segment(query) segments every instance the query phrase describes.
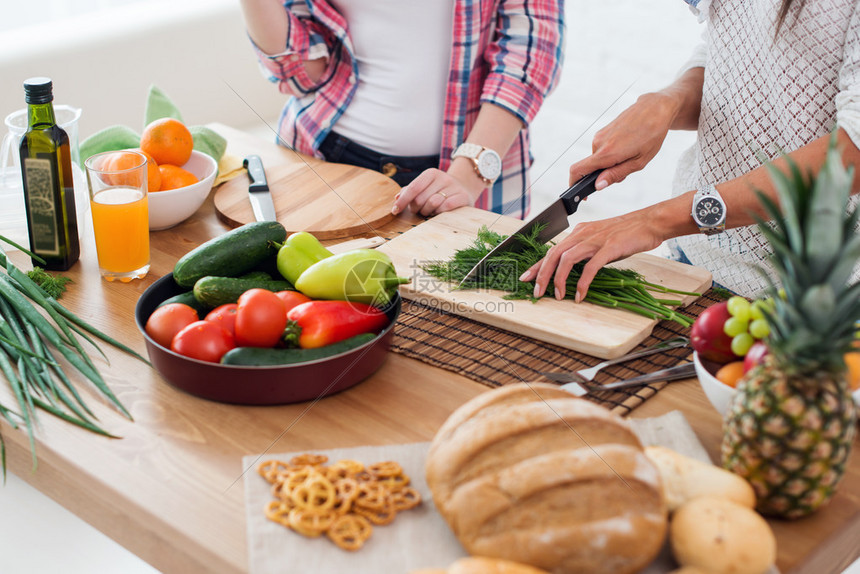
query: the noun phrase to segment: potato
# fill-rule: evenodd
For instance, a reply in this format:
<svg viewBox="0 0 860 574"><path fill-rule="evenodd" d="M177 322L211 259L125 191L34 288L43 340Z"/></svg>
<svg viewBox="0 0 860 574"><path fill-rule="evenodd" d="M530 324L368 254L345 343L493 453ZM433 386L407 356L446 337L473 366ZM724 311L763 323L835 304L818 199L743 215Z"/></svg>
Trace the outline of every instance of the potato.
<svg viewBox="0 0 860 574"><path fill-rule="evenodd" d="M645 448L645 454L656 466L660 474L669 511L673 511L686 502L701 496L714 496L728 499L749 508L755 508L755 494L750 484L741 477L721 468L683 455L665 447L651 446Z"/></svg>
<svg viewBox="0 0 860 574"><path fill-rule="evenodd" d="M686 502L675 511L670 524L670 543L673 555L681 566L699 568L711 574L765 574L776 560L776 540L768 524L761 516L751 509L724 498L700 497Z"/></svg>

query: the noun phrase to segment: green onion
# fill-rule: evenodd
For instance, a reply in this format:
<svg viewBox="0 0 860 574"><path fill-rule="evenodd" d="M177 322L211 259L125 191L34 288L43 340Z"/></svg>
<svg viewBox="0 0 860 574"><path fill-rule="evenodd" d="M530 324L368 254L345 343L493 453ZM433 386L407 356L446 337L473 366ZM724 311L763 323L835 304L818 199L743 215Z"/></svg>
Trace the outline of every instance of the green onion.
<svg viewBox="0 0 860 574"><path fill-rule="evenodd" d="M0 416L16 430L22 424L28 433L34 470L37 464L35 447L34 428L39 411L44 411L65 421L100 435L115 438L112 434L100 427L92 410L87 406L65 370L69 365L87 380L125 416L131 420L131 415L107 385L90 356L86 352L78 337L91 345L106 362L106 356L90 334L149 364L141 355L87 323L56 301L68 279L58 277L46 279L39 273L25 273L14 266L0 246L0 372L8 383L17 404L14 409L0 403ZM0 462L5 480L6 466L5 442L0 434ZM33 256L30 252L0 235L0 241L8 243ZM56 351L66 361L62 365L54 357ZM40 280L48 283L40 286Z"/></svg>
<svg viewBox="0 0 860 574"><path fill-rule="evenodd" d="M591 284L584 300L600 306L623 309L653 319L667 319L686 327L692 326L692 319L673 310L671 306L681 305L679 300L656 298L652 292L699 296L699 293L680 291L646 281L641 275L631 270L606 267L600 269ZM519 274L531 267L543 258L551 246L538 241L537 237L542 227L536 225L529 233L516 236L523 246L522 251L501 253L488 260L485 272L475 279L471 279L461 287L467 289L489 289L505 291L504 299L526 299L536 302L534 295L534 282L523 282L518 280ZM422 266L423 270L435 278L459 284L473 267L496 246L507 238L482 226L472 245L458 251L448 261L432 261ZM576 287L584 266L582 262L574 266L566 282L566 297L572 299L575 295Z"/></svg>

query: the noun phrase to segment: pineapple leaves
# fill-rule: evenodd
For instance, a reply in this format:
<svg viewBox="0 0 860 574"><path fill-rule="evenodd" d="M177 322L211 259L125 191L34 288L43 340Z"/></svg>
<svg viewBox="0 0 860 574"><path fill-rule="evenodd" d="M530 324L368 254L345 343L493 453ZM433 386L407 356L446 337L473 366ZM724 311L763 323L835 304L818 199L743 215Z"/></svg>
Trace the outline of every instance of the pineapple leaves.
<svg viewBox="0 0 860 574"><path fill-rule="evenodd" d="M806 246L805 255L813 276L819 277L826 276L828 272L838 261L843 243L843 220L845 216L845 206L848 201L853 177L853 170L843 168L840 155L837 149L830 147L827 153L827 158L813 185L806 224Z"/></svg>

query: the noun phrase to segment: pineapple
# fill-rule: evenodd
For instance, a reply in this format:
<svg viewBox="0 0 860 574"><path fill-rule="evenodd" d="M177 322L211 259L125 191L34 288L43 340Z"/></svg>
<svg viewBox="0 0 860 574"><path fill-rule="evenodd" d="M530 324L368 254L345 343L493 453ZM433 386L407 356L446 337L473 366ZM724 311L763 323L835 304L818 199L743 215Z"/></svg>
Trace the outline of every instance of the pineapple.
<svg viewBox="0 0 860 574"><path fill-rule="evenodd" d="M860 257L860 236L854 232L860 210L849 211L848 202L854 169L845 170L832 139L825 163L817 178L806 178L790 160L788 173L769 167L782 207L765 196L758 194L772 221L758 224L773 250L772 261L777 282L769 278L773 307L764 313L772 331L767 340L770 354L741 380L724 420L721 454L724 467L746 478L756 490L758 510L764 514L793 519L812 513L832 497L844 471L854 438L856 409L850 393L843 354L851 349L856 321L860 320L860 283L849 284L853 268Z"/></svg>

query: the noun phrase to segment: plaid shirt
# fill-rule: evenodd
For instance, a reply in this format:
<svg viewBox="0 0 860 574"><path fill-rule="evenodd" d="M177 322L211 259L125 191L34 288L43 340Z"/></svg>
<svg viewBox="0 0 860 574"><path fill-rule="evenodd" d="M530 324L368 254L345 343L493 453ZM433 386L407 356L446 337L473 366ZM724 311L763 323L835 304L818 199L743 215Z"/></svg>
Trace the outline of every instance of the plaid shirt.
<svg viewBox="0 0 860 574"><path fill-rule="evenodd" d="M474 124L482 103L488 102L506 109L528 126L534 118L544 99L557 84L562 64L564 26L562 0L455 0L451 62L442 131L439 169L447 170L453 150L463 142ZM324 0L282 0L289 22L285 52L269 56L254 46L265 74L283 92L291 95L280 118L279 133L282 142L303 153L320 157L318 149L354 95L358 79L358 68L346 20ZM502 176L478 200L476 207L523 218L530 207L528 169L532 162L527 129L522 129L503 160ZM302 60L328 58L327 69L318 82L310 81Z"/></svg>

